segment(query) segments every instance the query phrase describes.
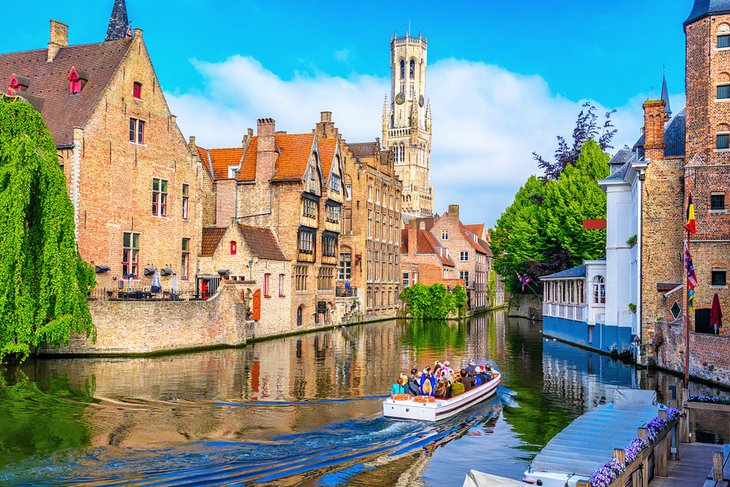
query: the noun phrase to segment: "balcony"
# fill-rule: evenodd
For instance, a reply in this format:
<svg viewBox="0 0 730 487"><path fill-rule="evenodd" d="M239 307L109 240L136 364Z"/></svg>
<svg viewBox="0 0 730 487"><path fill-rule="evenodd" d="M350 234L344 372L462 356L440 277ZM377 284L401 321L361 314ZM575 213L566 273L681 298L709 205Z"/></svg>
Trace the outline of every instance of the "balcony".
<svg viewBox="0 0 730 487"><path fill-rule="evenodd" d="M336 297L349 298L357 296L357 288L353 287L337 286L336 289Z"/></svg>
<svg viewBox="0 0 730 487"><path fill-rule="evenodd" d="M583 304L559 303L543 302L543 316L550 317L557 317L577 321L586 321L587 317L586 309L587 305Z"/></svg>

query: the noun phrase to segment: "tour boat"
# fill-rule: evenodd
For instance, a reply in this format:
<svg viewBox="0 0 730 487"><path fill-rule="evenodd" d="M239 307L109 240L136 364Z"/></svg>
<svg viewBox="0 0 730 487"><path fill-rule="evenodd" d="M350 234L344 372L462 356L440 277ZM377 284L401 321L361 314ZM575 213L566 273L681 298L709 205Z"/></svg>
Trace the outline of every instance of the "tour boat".
<svg viewBox="0 0 730 487"><path fill-rule="evenodd" d="M457 396L447 399L439 399L426 396L392 395L383 402L383 413L385 417L397 419L406 419L428 421L438 421L448 418L481 401L493 395L501 381L501 375L496 369L492 368L492 380Z"/></svg>

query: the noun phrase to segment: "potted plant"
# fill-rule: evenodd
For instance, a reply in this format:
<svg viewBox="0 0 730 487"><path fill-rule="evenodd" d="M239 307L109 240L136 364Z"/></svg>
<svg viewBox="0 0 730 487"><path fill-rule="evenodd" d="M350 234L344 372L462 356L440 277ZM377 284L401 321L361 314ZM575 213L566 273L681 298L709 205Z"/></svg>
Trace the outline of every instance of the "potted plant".
<svg viewBox="0 0 730 487"><path fill-rule="evenodd" d="M636 305L633 303L629 303L628 306L629 311L633 313L636 313Z"/></svg>
<svg viewBox="0 0 730 487"><path fill-rule="evenodd" d="M632 236L628 238L626 242L629 247L632 248L636 245L637 241L637 235L632 235Z"/></svg>

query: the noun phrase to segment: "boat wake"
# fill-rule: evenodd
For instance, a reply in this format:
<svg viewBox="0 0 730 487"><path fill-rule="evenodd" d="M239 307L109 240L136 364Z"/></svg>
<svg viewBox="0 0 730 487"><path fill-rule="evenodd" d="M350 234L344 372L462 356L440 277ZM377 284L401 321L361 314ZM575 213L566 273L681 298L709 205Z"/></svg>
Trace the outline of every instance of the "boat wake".
<svg viewBox="0 0 730 487"><path fill-rule="evenodd" d="M75 455L60 453L40 461L36 458L0 471L0 484L13 486L30 485L56 486L69 484L85 486L213 486L262 484L297 485L306 482L316 485L342 485L358 475L412 454L428 455L436 448L465 435L476 423L488 421L500 413L504 397L511 397L505 388L501 387L496 396L438 424L412 421L396 421L383 418L381 414L329 423L312 431L281 435L258 441L194 441L156 450L100 446ZM267 406L260 403L227 403L215 403L222 414L236 407ZM382 396L372 396L360 400L380 400Z"/></svg>

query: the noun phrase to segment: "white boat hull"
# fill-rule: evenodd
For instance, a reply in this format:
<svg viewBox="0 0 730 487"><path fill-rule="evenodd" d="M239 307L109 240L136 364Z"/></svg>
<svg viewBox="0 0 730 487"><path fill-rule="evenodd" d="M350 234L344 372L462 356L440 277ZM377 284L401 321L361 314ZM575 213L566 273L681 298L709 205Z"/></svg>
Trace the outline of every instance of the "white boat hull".
<svg viewBox="0 0 730 487"><path fill-rule="evenodd" d="M436 399L432 402L418 402L414 399L398 400L391 398L386 399L383 404L383 416L390 418L429 421L438 421L448 418L481 401L493 395L501 381L501 374L496 374L492 380L473 389L450 399Z"/></svg>

